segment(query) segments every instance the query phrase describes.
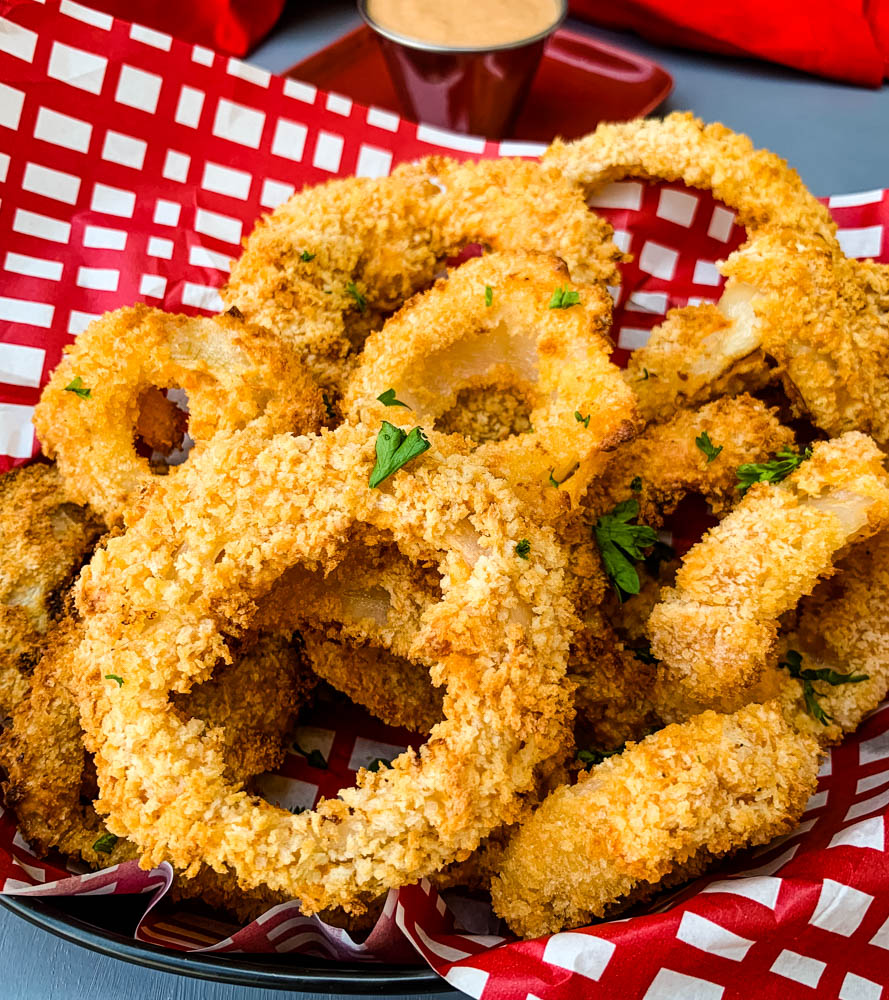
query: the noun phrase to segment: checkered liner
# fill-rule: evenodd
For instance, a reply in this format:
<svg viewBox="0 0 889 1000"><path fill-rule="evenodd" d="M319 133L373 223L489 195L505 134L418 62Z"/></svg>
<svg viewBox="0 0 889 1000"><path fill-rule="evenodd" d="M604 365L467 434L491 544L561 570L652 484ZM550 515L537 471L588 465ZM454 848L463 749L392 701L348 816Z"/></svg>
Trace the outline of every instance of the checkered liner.
<svg viewBox="0 0 889 1000"><path fill-rule="evenodd" d="M240 241L260 213L276 206L298 187L340 175L385 175L394 163L439 151L459 157L537 154L537 146L451 135L317 90L64 0L0 0L0 471L28 460L37 448L30 420L40 389L66 343L100 312L138 300L189 312L212 311ZM196 917L167 905L168 867L142 873L134 864L83 875L32 855L8 814L0 816L0 883L6 893L37 895L146 893L146 913L136 937L183 950L302 952L352 960L427 961L455 987L486 1000L595 997L630 998L805 997L813 991L847 1000L873 1000L889 982L889 875L884 822L889 810L889 708L884 708L833 754L798 831L700 880L646 915L524 943L456 932L453 912L427 883L392 892L376 929L363 944L284 903L243 929ZM618 242L636 258L624 270L615 328L619 358L642 344L668 307L717 298L720 284L714 265L744 238L731 213L701 192L625 181L602 190L592 204L615 224ZM335 794L363 762L391 756L412 739L356 711L354 718L314 719L280 773L262 778L264 795L289 809L311 807L320 795ZM829 199L848 254L889 260L889 192L876 191ZM305 755L317 748L328 768L312 768Z"/></svg>

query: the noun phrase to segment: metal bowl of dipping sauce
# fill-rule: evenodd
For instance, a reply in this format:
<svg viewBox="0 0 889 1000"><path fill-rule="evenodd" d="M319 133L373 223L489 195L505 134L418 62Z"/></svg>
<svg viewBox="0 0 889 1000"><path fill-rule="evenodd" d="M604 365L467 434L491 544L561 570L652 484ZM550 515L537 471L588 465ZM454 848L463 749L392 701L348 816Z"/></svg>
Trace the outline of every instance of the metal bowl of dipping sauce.
<svg viewBox="0 0 889 1000"><path fill-rule="evenodd" d="M358 0L358 10L377 37L406 117L459 132L500 138L508 134L521 108L539 64L546 40L561 24L567 13L567 0Z"/></svg>

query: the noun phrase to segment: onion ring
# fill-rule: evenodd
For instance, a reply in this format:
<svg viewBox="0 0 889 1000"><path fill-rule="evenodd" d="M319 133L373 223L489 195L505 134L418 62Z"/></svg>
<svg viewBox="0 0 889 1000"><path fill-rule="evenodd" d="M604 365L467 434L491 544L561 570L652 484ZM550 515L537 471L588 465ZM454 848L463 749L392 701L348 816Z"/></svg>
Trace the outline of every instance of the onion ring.
<svg viewBox="0 0 889 1000"><path fill-rule="evenodd" d="M474 457L511 484L557 484L576 501L603 460L604 452L632 435L635 429L634 397L609 359L613 345L607 337L612 301L603 285L573 285L563 263L545 254L491 254L470 261L408 305L370 337L344 394L343 409L349 419L372 422L384 418L395 424L436 421L456 403L459 390L495 382L517 389L529 398L532 431L479 443ZM377 397L390 388L403 406L384 405ZM559 308L552 304L560 291L572 305Z"/></svg>
<svg viewBox="0 0 889 1000"><path fill-rule="evenodd" d="M302 191L260 221L247 240L242 257L235 263L222 297L246 316L298 347L321 383L337 392L350 366L348 356L357 352L368 333L415 293L430 285L448 261L470 243L496 250L539 249L563 257L576 280L619 281L616 263L623 256L611 241L611 226L588 210L578 190L552 170L530 161L496 159L467 164L434 157L398 167L388 178L336 180Z"/></svg>
<svg viewBox="0 0 889 1000"><path fill-rule="evenodd" d="M870 438L852 431L835 440L814 444L811 457L781 483L755 483L735 509L686 554L676 576L675 587L664 591L648 622L652 656L661 661L658 676L658 709L666 720L695 714L683 701L709 708L732 710L749 699L752 687L759 682L777 640L779 615L794 608L802 596L811 593L819 579L834 573L834 562L848 544L865 539L889 525L889 479L883 467L883 455Z"/></svg>
<svg viewBox="0 0 889 1000"><path fill-rule="evenodd" d="M826 207L811 194L795 171L781 158L770 151L755 149L748 136L734 132L719 123L707 124L687 112L674 112L662 120L641 119L615 124L602 124L592 133L568 145L557 139L543 155L543 163L556 169L566 180L581 187L587 195L613 181L634 177L650 180L681 181L690 187L710 190L716 198L737 212L738 221L751 232L768 227L787 227L801 233L816 235L836 248L836 225Z"/></svg>
<svg viewBox="0 0 889 1000"><path fill-rule="evenodd" d="M642 883L653 883L704 854L717 856L743 846L764 843L794 828L816 786L820 754L816 740L791 728L775 704L748 706L729 716L708 711L681 725L671 725L583 774L574 786L563 786L550 795L513 838L504 852L501 873L491 883L494 910L521 936L533 937L587 924Z"/></svg>
<svg viewBox="0 0 889 1000"><path fill-rule="evenodd" d="M345 426L316 438L269 437L261 421L241 432L218 434L171 485L151 498L139 520L95 556L77 588L86 634L74 657L80 712L100 780L99 810L109 814L109 828L138 842L145 866L165 858L188 873L204 861L218 872L232 867L245 888L263 884L299 898L306 913L332 905L360 908L360 898L415 880L476 847L482 835L518 815L520 794L534 785L535 768L563 747L571 704L563 673L573 615L560 593L562 553L551 532L526 520L509 488L466 457L434 448L377 490L367 488L373 460L373 437L365 427ZM227 782L217 739L196 723L183 724L169 707L169 691L186 691L228 653L219 629L236 632L249 626L259 596L290 566L331 567L341 554L342 541L356 520L388 532L407 557L424 556L431 546L440 550L445 597L427 612L415 645L436 660L432 681L446 683L445 716L419 753L405 752L385 770L359 773L358 786L298 817L250 797ZM514 546L523 535L532 539L534 561L517 559ZM474 535L476 558L468 566L462 553L467 533ZM99 680L112 662L125 683L110 685Z"/></svg>
<svg viewBox="0 0 889 1000"><path fill-rule="evenodd" d="M92 323L67 351L44 389L33 419L46 455L56 458L70 499L89 504L111 524L120 521L127 503L141 488L157 480L145 459L138 457L133 443L141 396L148 388L178 386L187 393L189 402L189 430L198 450L220 429L236 429L266 412L277 430L314 431L324 418L321 397L293 353L268 332L246 326L234 316L203 318L172 315L141 305L108 313Z"/></svg>

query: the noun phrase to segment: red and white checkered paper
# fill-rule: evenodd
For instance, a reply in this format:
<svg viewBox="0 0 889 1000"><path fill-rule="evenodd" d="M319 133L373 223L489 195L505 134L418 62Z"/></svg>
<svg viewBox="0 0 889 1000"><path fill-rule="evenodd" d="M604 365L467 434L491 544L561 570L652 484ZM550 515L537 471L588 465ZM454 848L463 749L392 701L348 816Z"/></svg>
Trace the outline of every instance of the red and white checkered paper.
<svg viewBox="0 0 889 1000"><path fill-rule="evenodd" d="M172 310L213 311L240 241L261 212L270 210L304 184L344 175L385 175L395 163L434 152L465 157L536 154L541 147L451 135L266 72L65 0L0 0L0 471L28 460L37 449L30 421L40 388L68 342L102 311L140 300ZM830 757L801 827L780 842L744 855L642 915L528 942L456 931L454 913L426 882L391 893L379 924L363 944L284 903L242 929L172 908L164 898L172 875L166 866L145 873L132 864L83 876L32 856L8 813L0 817L0 884L6 893L41 895L146 893L146 913L136 937L173 948L233 952L307 952L344 960L416 961L417 952L456 988L486 1000L589 998L714 1000L718 998L835 996L845 1000L876 1000L889 983L889 863L884 827L889 810L889 708L882 709ZM615 333L620 357L641 344L669 307L718 298L721 283L714 266L744 238L731 213L700 192L624 181L599 192L592 205L614 223L620 245L634 254L619 294ZM281 773L262 778L264 795L290 808L311 807L321 794L335 794L360 764L392 755L412 739L356 711L354 718L316 719L296 737L303 752L319 748L329 768L312 768L300 752L290 755ZM889 261L889 191L830 198L847 254Z"/></svg>

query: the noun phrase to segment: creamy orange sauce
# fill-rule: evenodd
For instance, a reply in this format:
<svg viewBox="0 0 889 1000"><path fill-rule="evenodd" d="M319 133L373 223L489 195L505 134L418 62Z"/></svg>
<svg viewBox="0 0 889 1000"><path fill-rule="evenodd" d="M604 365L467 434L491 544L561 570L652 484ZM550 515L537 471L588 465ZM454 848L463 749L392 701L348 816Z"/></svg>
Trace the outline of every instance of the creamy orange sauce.
<svg viewBox="0 0 889 1000"><path fill-rule="evenodd" d="M558 20L561 10L560 0L368 0L367 11L371 19L382 28L407 38L445 47L485 48L508 44L532 37L546 30Z"/></svg>

